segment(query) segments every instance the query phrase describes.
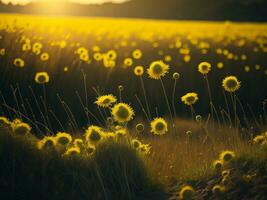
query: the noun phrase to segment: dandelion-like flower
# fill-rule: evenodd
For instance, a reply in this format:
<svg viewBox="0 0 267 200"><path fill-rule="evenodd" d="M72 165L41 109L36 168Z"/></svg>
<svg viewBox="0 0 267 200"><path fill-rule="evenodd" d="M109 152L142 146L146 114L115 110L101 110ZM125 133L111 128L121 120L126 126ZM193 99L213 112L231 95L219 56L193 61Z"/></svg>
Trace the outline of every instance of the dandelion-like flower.
<svg viewBox="0 0 267 200"><path fill-rule="evenodd" d="M56 139L56 143L62 145L67 145L71 143L72 141L72 136L70 134L63 132L58 132L55 139Z"/></svg>
<svg viewBox="0 0 267 200"><path fill-rule="evenodd" d="M46 149L50 149L55 147L56 145L56 141L55 137L49 136L44 137L41 141L40 139L37 143L37 147L39 150Z"/></svg>
<svg viewBox="0 0 267 200"><path fill-rule="evenodd" d="M111 94L109 94L107 95L99 96L95 102L98 106L106 108L111 106L112 104L116 103L117 100L116 97Z"/></svg>
<svg viewBox="0 0 267 200"><path fill-rule="evenodd" d="M142 123L138 123L135 128L136 128L136 131L140 133L144 131L144 125Z"/></svg>
<svg viewBox="0 0 267 200"><path fill-rule="evenodd" d="M18 58L14 59L14 62L13 62L16 67L20 67L21 68L25 66L25 64L24 60L20 58Z"/></svg>
<svg viewBox="0 0 267 200"><path fill-rule="evenodd" d="M132 58L126 58L124 61L124 65L128 67L132 66L133 65L133 61Z"/></svg>
<svg viewBox="0 0 267 200"><path fill-rule="evenodd" d="M226 189L222 186L220 185L217 185L213 186L212 190L213 194L217 196L222 194L225 190Z"/></svg>
<svg viewBox="0 0 267 200"><path fill-rule="evenodd" d="M166 64L162 61L156 61L152 62L147 70L147 72L150 78L158 80L159 79L162 77L163 77L168 73L169 69L169 65Z"/></svg>
<svg viewBox="0 0 267 200"><path fill-rule="evenodd" d="M74 156L80 154L80 148L78 147L72 147L68 148L64 154L64 156Z"/></svg>
<svg viewBox="0 0 267 200"><path fill-rule="evenodd" d="M216 171L221 171L223 166L223 162L220 160L216 160L213 162L213 166Z"/></svg>
<svg viewBox="0 0 267 200"><path fill-rule="evenodd" d="M35 82L41 84L43 84L48 83L50 78L49 77L48 73L46 72L38 72L37 74L36 72L35 78Z"/></svg>
<svg viewBox="0 0 267 200"><path fill-rule="evenodd" d="M41 61L45 61L49 60L49 54L47 53L42 53L40 56Z"/></svg>
<svg viewBox="0 0 267 200"><path fill-rule="evenodd" d="M132 146L137 149L143 144L137 139L132 139L131 142Z"/></svg>
<svg viewBox="0 0 267 200"><path fill-rule="evenodd" d="M193 199L193 197L195 193L194 189L190 186L188 185L187 185L183 187L179 193L179 195L180 199L185 200L189 200Z"/></svg>
<svg viewBox="0 0 267 200"><path fill-rule="evenodd" d="M208 74L211 69L211 64L208 62L201 62L198 66L198 70L201 74L205 75Z"/></svg>
<svg viewBox="0 0 267 200"><path fill-rule="evenodd" d="M7 127L5 128L10 127L11 127L12 123L13 122L11 122L5 117L0 117L0 127Z"/></svg>
<svg viewBox="0 0 267 200"><path fill-rule="evenodd" d="M173 73L173 79L175 79L176 80L180 78L180 74L178 72L174 72L176 73Z"/></svg>
<svg viewBox="0 0 267 200"><path fill-rule="evenodd" d="M222 161L227 162L231 161L235 156L235 153L232 151L227 150L222 152L221 152L220 156L219 156Z"/></svg>
<svg viewBox="0 0 267 200"><path fill-rule="evenodd" d="M124 103L117 103L119 104L115 104L115 106L111 109L111 113L115 121L119 122L120 123L128 122L129 121L133 118L134 112L133 110L128 104Z"/></svg>
<svg viewBox="0 0 267 200"><path fill-rule="evenodd" d="M160 118L155 118L153 121L152 120L150 124L151 128L151 133L153 133L155 135L162 135L166 134L166 133L168 130L168 125L166 121L164 120L166 119Z"/></svg>
<svg viewBox="0 0 267 200"><path fill-rule="evenodd" d="M86 130L85 137L85 138L87 142L95 145L99 143L99 142L104 139L102 138L104 137L103 132L101 128L97 126L92 125Z"/></svg>
<svg viewBox="0 0 267 200"><path fill-rule="evenodd" d="M222 82L222 85L224 89L228 92L234 92L238 90L241 86L240 81L236 78L238 77L233 76L229 76L225 78L224 78Z"/></svg>
<svg viewBox="0 0 267 200"><path fill-rule="evenodd" d="M141 50L137 49L133 51L132 55L134 59L140 59L142 57L142 53Z"/></svg>
<svg viewBox="0 0 267 200"><path fill-rule="evenodd" d="M185 95L181 97L181 101L185 104L190 106L196 103L199 98L198 99L198 94L193 92L192 93L188 93Z"/></svg>
<svg viewBox="0 0 267 200"><path fill-rule="evenodd" d="M22 135L29 134L31 130L31 126L29 124L21 122L22 123L16 123L14 124L13 122L12 127L15 134Z"/></svg>
<svg viewBox="0 0 267 200"><path fill-rule="evenodd" d="M134 74L137 76L142 76L144 72L144 70L142 66L138 66L134 68Z"/></svg>

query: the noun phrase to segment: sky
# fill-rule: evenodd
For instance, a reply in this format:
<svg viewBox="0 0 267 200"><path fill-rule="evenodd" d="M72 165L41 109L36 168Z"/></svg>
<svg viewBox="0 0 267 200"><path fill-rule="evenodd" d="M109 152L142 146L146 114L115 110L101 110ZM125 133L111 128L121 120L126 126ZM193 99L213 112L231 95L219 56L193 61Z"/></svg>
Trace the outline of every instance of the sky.
<svg viewBox="0 0 267 200"><path fill-rule="evenodd" d="M66 1L72 2L86 4L100 4L108 2L119 3L121 3L126 1L128 0L66 0ZM0 1L7 4L10 3L17 5L17 4L24 5L30 2L37 1L50 2L52 3L56 1L65 1L65 0L1 0Z"/></svg>

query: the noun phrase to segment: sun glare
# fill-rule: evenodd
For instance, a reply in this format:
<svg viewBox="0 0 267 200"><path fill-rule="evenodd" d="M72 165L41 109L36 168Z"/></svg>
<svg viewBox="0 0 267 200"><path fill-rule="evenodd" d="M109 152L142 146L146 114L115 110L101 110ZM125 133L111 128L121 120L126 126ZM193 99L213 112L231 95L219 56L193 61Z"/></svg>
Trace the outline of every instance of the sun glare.
<svg viewBox="0 0 267 200"><path fill-rule="evenodd" d="M84 4L100 4L109 2L116 3L122 3L130 0L0 0L2 3L7 4L12 3L14 5L25 5L31 2L35 2L37 1L42 2L48 4L54 4L56 1L58 5L58 2L68 2Z"/></svg>

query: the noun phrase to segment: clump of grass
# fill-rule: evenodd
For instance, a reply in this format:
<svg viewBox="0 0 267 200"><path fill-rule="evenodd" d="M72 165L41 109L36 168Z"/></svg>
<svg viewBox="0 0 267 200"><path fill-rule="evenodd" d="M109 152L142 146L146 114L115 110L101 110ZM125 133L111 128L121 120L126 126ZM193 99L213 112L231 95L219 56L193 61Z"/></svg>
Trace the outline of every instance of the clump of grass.
<svg viewBox="0 0 267 200"><path fill-rule="evenodd" d="M0 178L1 182L0 193L0 199L165 199L165 193L157 183L151 178L144 165L142 159L138 156L138 152L127 144L121 143L108 142L101 144L101 148L97 148L94 155L89 158L74 155L70 156L63 156L52 149L43 150L39 151L36 146L37 140L33 135L29 134L25 136L18 135L5 128L1 128L0 131L0 172L1 170Z"/></svg>

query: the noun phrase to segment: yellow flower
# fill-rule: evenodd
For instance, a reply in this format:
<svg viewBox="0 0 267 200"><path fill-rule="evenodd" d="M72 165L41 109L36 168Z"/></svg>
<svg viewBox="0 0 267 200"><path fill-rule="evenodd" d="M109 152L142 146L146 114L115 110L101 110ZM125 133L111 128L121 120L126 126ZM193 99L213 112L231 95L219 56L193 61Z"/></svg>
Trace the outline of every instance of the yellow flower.
<svg viewBox="0 0 267 200"><path fill-rule="evenodd" d="M39 150L43 149L47 149L54 148L56 146L56 142L55 137L49 136L44 137L41 141L40 139L37 143L37 147Z"/></svg>
<svg viewBox="0 0 267 200"><path fill-rule="evenodd" d="M150 123L151 129L151 133L153 133L155 135L162 135L166 134L166 133L168 130L168 125L166 121L162 118L156 118Z"/></svg>
<svg viewBox="0 0 267 200"><path fill-rule="evenodd" d="M116 97L111 94L107 95L99 96L95 102L98 106L106 108L106 107L110 107L111 105L117 101Z"/></svg>
<svg viewBox="0 0 267 200"><path fill-rule="evenodd" d="M195 193L194 189L190 186L188 185L187 185L183 187L179 193L179 195L180 199L185 200L189 200L193 199L193 197Z"/></svg>
<svg viewBox="0 0 267 200"><path fill-rule="evenodd" d="M180 74L176 72L174 73L173 74L173 79L177 80L178 79L180 78Z"/></svg>
<svg viewBox="0 0 267 200"><path fill-rule="evenodd" d="M216 171L218 171L222 170L223 164L224 163L220 160L216 160L213 162L213 166Z"/></svg>
<svg viewBox="0 0 267 200"><path fill-rule="evenodd" d="M227 162L231 161L235 156L235 153L232 151L227 150L222 152L221 152L220 156L219 156L222 161Z"/></svg>
<svg viewBox="0 0 267 200"><path fill-rule="evenodd" d="M77 147L81 148L84 144L83 140L79 138L75 138L77 139L74 139L73 144L76 148Z"/></svg>
<svg viewBox="0 0 267 200"><path fill-rule="evenodd" d="M49 76L47 72L38 72L35 76L35 82L40 83L38 84L43 84L49 82Z"/></svg>
<svg viewBox="0 0 267 200"><path fill-rule="evenodd" d="M11 127L12 123L13 122L11 122L5 117L0 117L0 127Z"/></svg>
<svg viewBox="0 0 267 200"><path fill-rule="evenodd" d="M132 139L131 142L132 146L137 149L143 144L137 139Z"/></svg>
<svg viewBox="0 0 267 200"><path fill-rule="evenodd" d="M253 139L253 144L259 144L259 145L267 143L267 137L264 135L257 135L259 136L255 136Z"/></svg>
<svg viewBox="0 0 267 200"><path fill-rule="evenodd" d="M23 51L30 51L31 49L31 45L29 43L25 43L24 45L23 43L22 50Z"/></svg>
<svg viewBox="0 0 267 200"><path fill-rule="evenodd" d="M70 134L63 132L58 132L55 138L57 144L66 145L70 144L72 141L72 136Z"/></svg>
<svg viewBox="0 0 267 200"><path fill-rule="evenodd" d="M144 70L142 66L138 66L134 68L134 74L137 76L142 76L144 72Z"/></svg>
<svg viewBox="0 0 267 200"><path fill-rule="evenodd" d="M92 125L91 126L90 125L86 131L85 136L85 138L87 142L95 145L99 143L99 142L104 139L103 138L104 136L102 131L100 127Z"/></svg>
<svg viewBox="0 0 267 200"><path fill-rule="evenodd" d="M112 108L111 113L115 121L119 122L120 123L128 122L129 121L133 118L134 112L132 108L127 104L123 103L119 103L117 104Z"/></svg>
<svg viewBox="0 0 267 200"><path fill-rule="evenodd" d="M117 53L113 50L111 50L106 53L106 58L110 60L115 60L117 57Z"/></svg>
<svg viewBox="0 0 267 200"><path fill-rule="evenodd" d="M13 122L12 127L15 134L22 135L29 134L31 130L31 126L26 123L16 123L14 124Z"/></svg>
<svg viewBox="0 0 267 200"><path fill-rule="evenodd" d="M68 148L64 154L64 156L74 156L80 154L80 148L78 147L72 147Z"/></svg>
<svg viewBox="0 0 267 200"><path fill-rule="evenodd" d="M0 55L3 56L4 56L6 52L5 49L0 49Z"/></svg>
<svg viewBox="0 0 267 200"><path fill-rule="evenodd" d="M142 53L141 50L137 49L133 51L132 55L134 59L140 59L142 57Z"/></svg>
<svg viewBox="0 0 267 200"><path fill-rule="evenodd" d="M49 54L47 53L43 53L40 55L40 59L43 61L45 61L49 60Z"/></svg>
<svg viewBox="0 0 267 200"><path fill-rule="evenodd" d="M207 62L201 62L198 66L198 70L200 73L204 75L208 74L211 69L211 64Z"/></svg>
<svg viewBox="0 0 267 200"><path fill-rule="evenodd" d="M156 61L152 62L147 70L147 72L150 78L155 79L159 79L167 74L169 70L169 65L167 65L162 61Z"/></svg>
<svg viewBox="0 0 267 200"><path fill-rule="evenodd" d="M119 137L120 138L126 136L127 132L126 129L123 128L123 129L116 130L115 132L115 136Z"/></svg>
<svg viewBox="0 0 267 200"><path fill-rule="evenodd" d="M193 92L192 93L188 93L185 95L181 97L181 101L185 103L184 104L191 106L191 105L195 104L198 99L198 94Z"/></svg>
<svg viewBox="0 0 267 200"><path fill-rule="evenodd" d="M132 58L126 58L124 61L124 65L128 67L132 66L133 65L133 61Z"/></svg>
<svg viewBox="0 0 267 200"><path fill-rule="evenodd" d="M103 59L103 55L100 53L98 52L93 54L95 55L93 56L96 61L101 61Z"/></svg>
<svg viewBox="0 0 267 200"><path fill-rule="evenodd" d="M24 59L23 61L21 58L17 58L15 59L14 60L14 65L17 67L24 67L25 65Z"/></svg>
<svg viewBox="0 0 267 200"><path fill-rule="evenodd" d="M224 78L222 82L222 85L224 89L228 92L234 92L238 90L241 86L240 81L236 78L238 77L233 76L229 76L225 78Z"/></svg>
<svg viewBox="0 0 267 200"><path fill-rule="evenodd" d="M214 185L216 186L213 186L212 190L213 194L217 196L217 195L221 195L225 190L225 188L224 187L219 185Z"/></svg>
<svg viewBox="0 0 267 200"><path fill-rule="evenodd" d="M142 123L138 123L135 128L136 128L136 131L140 133L144 131L144 125Z"/></svg>

